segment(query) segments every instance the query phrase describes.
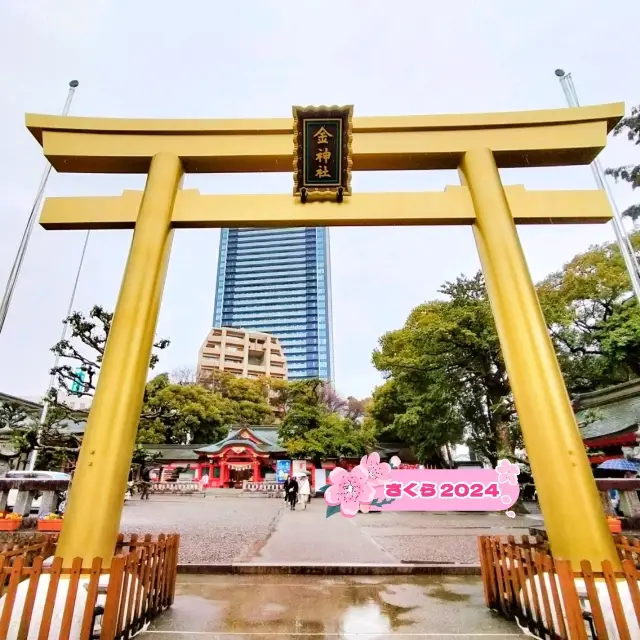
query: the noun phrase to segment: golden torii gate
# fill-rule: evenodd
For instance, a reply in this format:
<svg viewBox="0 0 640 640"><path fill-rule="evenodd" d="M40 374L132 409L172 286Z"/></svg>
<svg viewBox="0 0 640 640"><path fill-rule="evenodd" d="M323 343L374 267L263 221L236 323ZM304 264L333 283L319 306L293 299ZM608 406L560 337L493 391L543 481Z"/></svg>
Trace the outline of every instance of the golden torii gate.
<svg viewBox="0 0 640 640"><path fill-rule="evenodd" d="M293 168L292 119L200 120L134 120L26 115L26 124L56 171L84 173L148 173L144 192L126 191L120 197L47 198L40 222L47 229L135 229L123 280L77 467L58 551L65 559L102 557L109 561L114 551L174 228L372 225L472 225L473 231L543 513L554 555L574 561L618 560L568 396L516 231L516 224L606 223L612 215L603 191L526 191L522 186L503 187L498 168L589 164L606 145L607 135L624 114L623 103L581 108L491 114L353 118L353 171L458 169L463 186L452 186L439 193L355 193L340 203L302 202L290 195L200 195L197 190L181 190L183 173L288 172Z"/></svg>

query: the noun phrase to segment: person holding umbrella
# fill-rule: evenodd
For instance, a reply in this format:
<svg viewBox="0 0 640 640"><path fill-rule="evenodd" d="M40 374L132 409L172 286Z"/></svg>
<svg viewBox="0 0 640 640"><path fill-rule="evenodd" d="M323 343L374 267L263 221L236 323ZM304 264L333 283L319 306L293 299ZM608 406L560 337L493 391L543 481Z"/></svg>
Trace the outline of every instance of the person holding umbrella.
<svg viewBox="0 0 640 640"><path fill-rule="evenodd" d="M298 481L299 489L300 500L304 506L305 511L306 507L310 499L310 486L308 478L305 471L305 473L301 475Z"/></svg>
<svg viewBox="0 0 640 640"><path fill-rule="evenodd" d="M624 478L632 479L637 477L638 469L636 464L628 460L620 458L608 460L598 465L597 470L607 473L603 475L599 474L601 477L614 478ZM623 516L620 507L620 499L621 495L619 489L610 489L608 493L613 509L618 516Z"/></svg>

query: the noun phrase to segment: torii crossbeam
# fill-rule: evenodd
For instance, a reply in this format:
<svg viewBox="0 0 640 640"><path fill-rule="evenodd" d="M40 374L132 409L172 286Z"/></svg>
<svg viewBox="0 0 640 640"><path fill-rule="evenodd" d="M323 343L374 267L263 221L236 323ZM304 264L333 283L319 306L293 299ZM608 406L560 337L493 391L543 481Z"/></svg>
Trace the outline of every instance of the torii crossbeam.
<svg viewBox="0 0 640 640"><path fill-rule="evenodd" d="M584 108L470 115L353 118L353 170L418 170L458 168L462 183L439 193L401 193L353 194L342 203L316 202L303 204L289 195L200 195L197 190L180 190L184 172L286 172L292 170L292 120L125 120L27 115L26 125L42 146L46 156L58 171L89 173L149 173L144 192L127 191L117 197L47 198L40 222L46 229L135 229L130 252L71 493L58 553L65 558L111 558L114 549L174 228L203 227L385 225L472 225L487 288L553 553L578 563L582 560L619 563L568 396L516 231L516 224L607 222L611 217L610 205L601 191L526 191L522 186L503 187L497 168L589 164L606 144L607 135L624 114L623 103Z"/></svg>

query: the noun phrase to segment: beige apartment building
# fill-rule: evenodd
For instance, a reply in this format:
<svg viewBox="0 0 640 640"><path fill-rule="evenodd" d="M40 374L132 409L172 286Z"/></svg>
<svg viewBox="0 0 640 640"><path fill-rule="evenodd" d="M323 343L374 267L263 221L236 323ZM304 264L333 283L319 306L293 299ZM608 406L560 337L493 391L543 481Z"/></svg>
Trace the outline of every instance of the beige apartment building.
<svg viewBox="0 0 640 640"><path fill-rule="evenodd" d="M279 340L270 334L234 328L213 328L209 333L200 351L198 363L198 380L206 380L210 372L215 370L224 371L245 378L257 378L261 376L266 376L277 379L288 379L286 359Z"/></svg>

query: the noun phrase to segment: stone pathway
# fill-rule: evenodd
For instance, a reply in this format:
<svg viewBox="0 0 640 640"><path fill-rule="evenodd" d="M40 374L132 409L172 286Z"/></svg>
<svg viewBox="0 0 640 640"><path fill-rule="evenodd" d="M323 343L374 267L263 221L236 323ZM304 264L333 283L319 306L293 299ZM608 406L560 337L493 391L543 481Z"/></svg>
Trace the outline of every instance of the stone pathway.
<svg viewBox="0 0 640 640"><path fill-rule="evenodd" d="M323 500L317 499L312 501L304 511L299 504L297 510L283 509L275 528L264 545L252 560L253 562L310 563L318 562L331 563L362 563L394 564L399 561L392 555L386 552L367 535L356 523L356 518L367 517L359 514L355 519L349 519L337 514L329 518L325 517L326 506Z"/></svg>

